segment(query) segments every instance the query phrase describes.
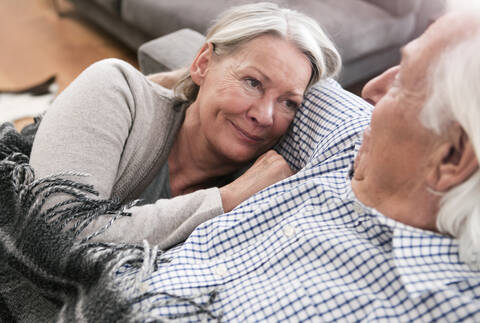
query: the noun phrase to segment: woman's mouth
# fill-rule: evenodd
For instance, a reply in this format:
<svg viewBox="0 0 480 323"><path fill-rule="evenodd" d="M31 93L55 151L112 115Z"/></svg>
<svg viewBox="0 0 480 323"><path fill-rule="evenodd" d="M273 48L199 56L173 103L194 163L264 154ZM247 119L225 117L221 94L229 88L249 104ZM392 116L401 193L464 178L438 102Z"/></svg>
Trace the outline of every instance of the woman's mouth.
<svg viewBox="0 0 480 323"><path fill-rule="evenodd" d="M243 140L249 143L253 143L257 144L263 140L263 138L259 136L257 136L246 131L239 127L234 123L230 121L230 122L236 131Z"/></svg>

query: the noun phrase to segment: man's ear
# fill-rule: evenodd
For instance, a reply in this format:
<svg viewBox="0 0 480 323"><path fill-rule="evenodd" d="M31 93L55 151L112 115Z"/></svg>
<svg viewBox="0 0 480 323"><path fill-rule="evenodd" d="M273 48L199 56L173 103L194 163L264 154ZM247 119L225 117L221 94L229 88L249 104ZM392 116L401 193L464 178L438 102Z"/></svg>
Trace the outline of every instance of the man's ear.
<svg viewBox="0 0 480 323"><path fill-rule="evenodd" d="M436 191L441 192L445 192L467 180L478 168L479 164L471 142L468 136L463 129L458 125L454 125L449 132L449 140L441 145L439 148L440 156L441 157L435 169L435 176L430 177L430 187Z"/></svg>
<svg viewBox="0 0 480 323"><path fill-rule="evenodd" d="M202 47L197 54L190 67L190 74L192 79L194 83L200 86L202 85L210 64L212 60L213 50L213 45L210 43L205 43Z"/></svg>

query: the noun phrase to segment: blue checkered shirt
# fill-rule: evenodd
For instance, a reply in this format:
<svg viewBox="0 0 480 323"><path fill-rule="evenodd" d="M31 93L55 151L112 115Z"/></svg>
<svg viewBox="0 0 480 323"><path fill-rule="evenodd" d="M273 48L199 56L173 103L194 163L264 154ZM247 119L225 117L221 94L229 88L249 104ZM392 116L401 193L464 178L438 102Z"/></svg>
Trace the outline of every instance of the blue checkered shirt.
<svg viewBox="0 0 480 323"><path fill-rule="evenodd" d="M258 193L231 212L204 223L196 229L184 244L167 252L165 256L171 258L171 262L161 265L144 284L147 290L174 294L195 300L199 303L208 303L208 293L215 290L219 293L208 308L225 321L239 322L376 321L410 322L414 321L429 322L439 320L448 322L469 321L480 321L480 273L472 271L459 261L457 242L449 237L407 226L387 218L357 201L351 191L348 174L363 131L370 119L371 107L357 97L343 90L333 81L326 81L310 90L290 130L277 149L298 173ZM189 302L160 306L155 311L161 315L173 315L196 311ZM184 319L196 321L197 317Z"/></svg>

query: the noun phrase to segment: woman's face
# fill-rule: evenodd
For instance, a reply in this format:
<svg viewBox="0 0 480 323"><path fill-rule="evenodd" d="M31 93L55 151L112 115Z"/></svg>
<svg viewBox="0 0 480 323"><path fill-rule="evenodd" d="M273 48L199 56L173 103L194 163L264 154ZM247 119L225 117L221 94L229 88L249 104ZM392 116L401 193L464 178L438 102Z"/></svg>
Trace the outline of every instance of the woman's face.
<svg viewBox="0 0 480 323"><path fill-rule="evenodd" d="M208 149L230 161L242 163L258 156L272 147L287 130L294 117L296 111L300 105L311 75L311 66L308 58L289 42L278 37L264 34L252 40L230 55L215 56L211 43L202 49L192 65L191 70L192 80L200 87L197 99L187 111L187 118L196 122L199 130L198 136L206 142Z"/></svg>

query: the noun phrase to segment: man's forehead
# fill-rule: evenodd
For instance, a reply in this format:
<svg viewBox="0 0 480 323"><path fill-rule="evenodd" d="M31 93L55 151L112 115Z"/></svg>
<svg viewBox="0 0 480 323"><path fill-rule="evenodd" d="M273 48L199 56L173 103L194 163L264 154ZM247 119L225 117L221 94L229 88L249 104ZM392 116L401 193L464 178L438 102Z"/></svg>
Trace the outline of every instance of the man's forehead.
<svg viewBox="0 0 480 323"><path fill-rule="evenodd" d="M421 36L405 45L401 50L401 61L399 71L399 77L405 91L409 90L409 93L416 93L416 95L425 95L426 76L433 62L449 47L454 45L464 39L469 35L472 35L475 31L480 32L480 20L478 15L474 15L467 13L462 13L456 12L441 17L428 28Z"/></svg>
<svg viewBox="0 0 480 323"><path fill-rule="evenodd" d="M441 17L430 26L424 34L433 42L437 42L439 46L443 46L446 47L457 43L476 32L480 31L480 11L466 12L468 11L459 11L448 13Z"/></svg>
<svg viewBox="0 0 480 323"><path fill-rule="evenodd" d="M457 43L466 37L476 32L480 32L480 12L475 13L461 12L452 12L441 17L431 25L427 29L420 37L410 42L401 49L402 61L408 61L411 56L416 57L420 59L424 58L430 61L434 56L439 54L446 48Z"/></svg>

